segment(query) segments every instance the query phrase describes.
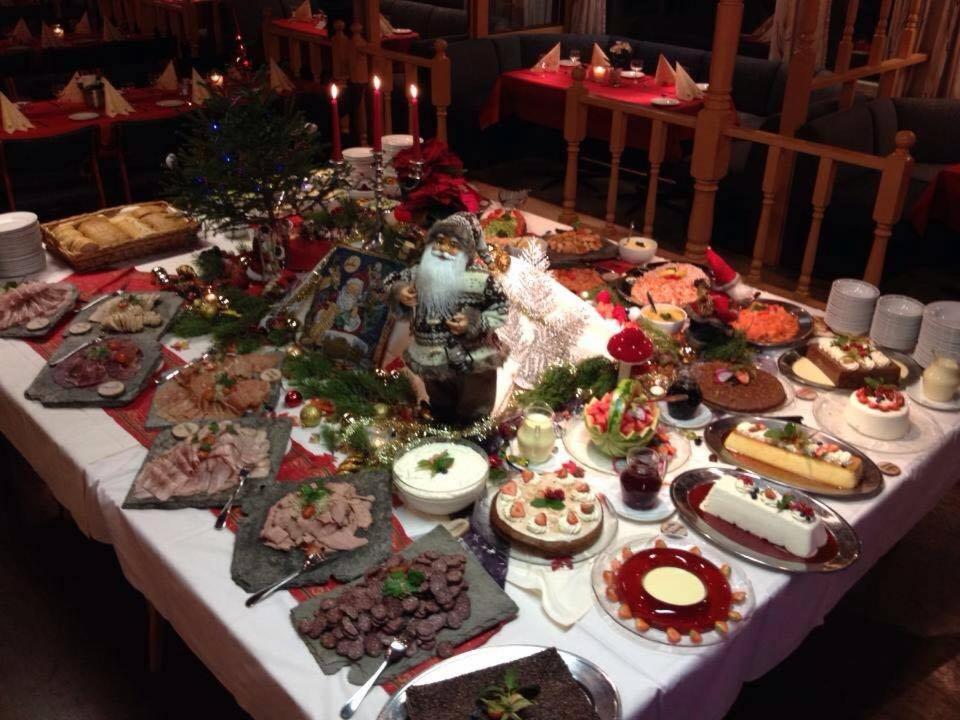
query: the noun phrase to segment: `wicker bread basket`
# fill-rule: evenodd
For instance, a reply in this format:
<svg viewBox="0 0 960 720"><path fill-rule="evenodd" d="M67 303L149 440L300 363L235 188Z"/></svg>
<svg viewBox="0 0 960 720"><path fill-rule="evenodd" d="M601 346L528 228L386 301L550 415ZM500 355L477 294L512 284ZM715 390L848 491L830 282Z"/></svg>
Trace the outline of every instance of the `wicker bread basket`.
<svg viewBox="0 0 960 720"><path fill-rule="evenodd" d="M134 259L150 255L193 246L197 243L199 223L191 219L186 226L171 231L161 231L119 243L106 246L94 251L78 253L63 248L52 230L64 223L78 224L89 218L98 215L112 217L128 206L118 206L45 223L41 225L44 244L50 252L60 258L77 271L90 271L127 262ZM166 202L158 201L140 204L154 206L175 212L174 208Z"/></svg>

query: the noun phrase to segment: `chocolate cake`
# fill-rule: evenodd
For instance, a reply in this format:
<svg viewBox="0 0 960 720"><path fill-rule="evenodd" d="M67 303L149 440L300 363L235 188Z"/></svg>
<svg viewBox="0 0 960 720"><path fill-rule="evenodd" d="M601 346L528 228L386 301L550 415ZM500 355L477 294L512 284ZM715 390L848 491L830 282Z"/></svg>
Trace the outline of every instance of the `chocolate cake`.
<svg viewBox="0 0 960 720"><path fill-rule="evenodd" d="M773 375L755 367L737 366L724 362L717 361L703 363L694 367L692 372L699 385L704 400L707 404L720 409L740 413L753 413L769 411L782 405L786 400L786 393L780 381Z"/></svg>
<svg viewBox="0 0 960 720"><path fill-rule="evenodd" d="M822 338L810 344L806 350L806 356L812 362L839 388L857 389L863 385L868 377L875 378L883 384L899 385L901 377L900 367L866 339L853 339L840 336L836 338Z"/></svg>
<svg viewBox="0 0 960 720"><path fill-rule="evenodd" d="M520 711L520 716L525 720L600 720L590 699L573 677L556 649L550 648L525 658L481 670L444 681L409 688L407 692L406 709L409 720L470 720L487 718L484 707L479 701L487 687L504 684L505 674L511 670L515 672L517 684L522 692L533 704Z"/></svg>

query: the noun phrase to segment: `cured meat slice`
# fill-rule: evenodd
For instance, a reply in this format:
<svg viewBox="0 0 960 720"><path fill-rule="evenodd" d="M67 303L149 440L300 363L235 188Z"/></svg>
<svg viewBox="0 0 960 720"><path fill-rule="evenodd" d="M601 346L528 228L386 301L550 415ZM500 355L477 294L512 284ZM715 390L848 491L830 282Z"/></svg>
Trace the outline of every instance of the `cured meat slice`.
<svg viewBox="0 0 960 720"><path fill-rule="evenodd" d="M0 330L24 324L34 319L52 317L69 301L72 294L71 285L64 283L49 284L41 282L26 282L0 294Z"/></svg>
<svg viewBox="0 0 960 720"><path fill-rule="evenodd" d="M316 500L306 500L300 492L290 493L279 500L269 511L260 536L268 546L278 550L288 551L296 547L317 546L327 552L352 550L367 544L367 539L356 535L356 531L368 528L373 522L371 507L375 497L358 495L354 486L348 483L328 482L323 486L327 494Z"/></svg>

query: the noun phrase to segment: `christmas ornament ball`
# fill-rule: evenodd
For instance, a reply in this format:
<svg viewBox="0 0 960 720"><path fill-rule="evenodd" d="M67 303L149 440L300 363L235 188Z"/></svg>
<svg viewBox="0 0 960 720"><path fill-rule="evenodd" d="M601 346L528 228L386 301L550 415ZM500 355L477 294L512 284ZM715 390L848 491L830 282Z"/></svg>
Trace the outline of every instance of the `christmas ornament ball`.
<svg viewBox="0 0 960 720"><path fill-rule="evenodd" d="M300 423L302 427L310 428L319 425L321 418L321 412L315 405L307 404L300 410Z"/></svg>
<svg viewBox="0 0 960 720"><path fill-rule="evenodd" d="M302 394L298 390L292 389L285 394L285 404L289 407L297 407L302 403L303 399Z"/></svg>
<svg viewBox="0 0 960 720"><path fill-rule="evenodd" d="M389 406L385 403L376 403L373 407L374 412L374 416L378 418L384 418L388 416L390 411Z"/></svg>
<svg viewBox="0 0 960 720"><path fill-rule="evenodd" d="M212 319L217 316L220 310L219 306L216 302L210 303L203 301L199 309L200 314L207 319Z"/></svg>
<svg viewBox="0 0 960 720"><path fill-rule="evenodd" d="M294 358L299 358L303 356L303 350L299 346L295 344L290 344L285 350L287 357Z"/></svg>

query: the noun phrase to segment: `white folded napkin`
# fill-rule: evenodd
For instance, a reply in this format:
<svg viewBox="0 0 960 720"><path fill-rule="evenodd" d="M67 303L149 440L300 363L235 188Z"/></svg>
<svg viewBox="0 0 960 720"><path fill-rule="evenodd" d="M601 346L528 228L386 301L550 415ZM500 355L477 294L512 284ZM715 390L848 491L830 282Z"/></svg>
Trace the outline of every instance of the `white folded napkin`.
<svg viewBox="0 0 960 720"><path fill-rule="evenodd" d="M561 57L561 48L560 43L557 43L549 52L545 54L543 58L530 69L535 70L540 68L549 72L554 72L558 71Z"/></svg>
<svg viewBox="0 0 960 720"><path fill-rule="evenodd" d="M274 59L271 59L269 68L270 80L270 85L272 89L280 93L287 92L291 92L295 90L294 84L279 66Z"/></svg>
<svg viewBox="0 0 960 720"><path fill-rule="evenodd" d="M108 42L113 42L123 40L124 38L123 34L119 31L117 27L108 20L104 18L103 31L103 41Z"/></svg>
<svg viewBox="0 0 960 720"><path fill-rule="evenodd" d="M591 582L591 562L584 562L577 565L572 569L562 568L555 571L549 566L538 566L521 562L511 562L508 569L507 582L540 595L542 608L549 618L566 629L579 621L593 605L594 599Z"/></svg>
<svg viewBox="0 0 960 720"><path fill-rule="evenodd" d="M26 44L32 42L33 37L24 19L21 18L15 26L11 34L12 39L17 42Z"/></svg>
<svg viewBox="0 0 960 720"><path fill-rule="evenodd" d="M17 106L4 93L0 92L0 114L2 114L3 130L7 133L14 133L18 131L25 131L34 128L32 124L23 114Z"/></svg>
<svg viewBox="0 0 960 720"><path fill-rule="evenodd" d="M103 78L105 112L110 117L114 117L118 115L126 115L134 112L133 107L128 103L114 86L105 78Z"/></svg>
<svg viewBox="0 0 960 720"><path fill-rule="evenodd" d="M703 92L686 71L678 62L676 66L675 74L676 78L675 82L676 96L679 100L687 101L702 98Z"/></svg>
<svg viewBox="0 0 960 720"><path fill-rule="evenodd" d="M380 16L380 21L381 35L385 36L392 35L396 34L396 28L394 28L387 17L381 13Z"/></svg>
<svg viewBox="0 0 960 720"><path fill-rule="evenodd" d="M92 34L92 30L88 16L88 15L85 11L74 28L74 32L78 34Z"/></svg>
<svg viewBox="0 0 960 720"><path fill-rule="evenodd" d="M655 77L656 84L661 85L672 85L676 83L676 74L674 70L666 59L663 54L660 54Z"/></svg>
<svg viewBox="0 0 960 720"><path fill-rule="evenodd" d="M204 79L193 68L192 73L192 101L194 105L202 105L210 96L210 92Z"/></svg>
<svg viewBox="0 0 960 720"><path fill-rule="evenodd" d="M591 65L595 67L597 66L610 67L610 62L608 57L605 52L601 49L597 43L594 42L592 52Z"/></svg>
<svg viewBox="0 0 960 720"><path fill-rule="evenodd" d="M292 15L292 19L302 21L311 22L313 15L311 5L309 0L304 0L294 11Z"/></svg>
<svg viewBox="0 0 960 720"><path fill-rule="evenodd" d="M57 96L57 100L63 103L78 104L83 102L83 94L80 86L81 76L79 72L75 72L64 87Z"/></svg>
<svg viewBox="0 0 960 720"><path fill-rule="evenodd" d="M172 60L167 65L164 70L154 83L156 89L167 91L177 91L179 84L179 80Z"/></svg>

